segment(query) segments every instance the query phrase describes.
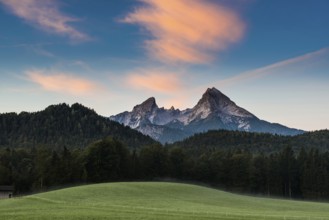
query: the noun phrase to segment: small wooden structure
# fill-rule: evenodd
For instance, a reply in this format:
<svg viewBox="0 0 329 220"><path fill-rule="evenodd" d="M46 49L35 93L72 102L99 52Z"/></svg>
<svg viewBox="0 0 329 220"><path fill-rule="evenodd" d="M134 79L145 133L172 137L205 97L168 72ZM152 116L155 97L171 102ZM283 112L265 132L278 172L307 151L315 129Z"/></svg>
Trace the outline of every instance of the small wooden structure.
<svg viewBox="0 0 329 220"><path fill-rule="evenodd" d="M14 186L0 186L0 199L12 198L14 190Z"/></svg>

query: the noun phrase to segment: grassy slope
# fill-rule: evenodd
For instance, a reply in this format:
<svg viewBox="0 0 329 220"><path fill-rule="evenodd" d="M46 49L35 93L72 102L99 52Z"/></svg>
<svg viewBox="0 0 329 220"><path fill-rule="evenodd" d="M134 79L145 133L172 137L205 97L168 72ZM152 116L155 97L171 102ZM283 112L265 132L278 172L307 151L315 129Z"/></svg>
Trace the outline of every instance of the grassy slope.
<svg viewBox="0 0 329 220"><path fill-rule="evenodd" d="M146 183L118 183L100 184L69 188L20 198L10 199L0 201L0 219L67 219L159 219L232 219L325 219L329 219L329 204L323 203L301 202L282 200L250 197L233 194L199 186L184 184L148 182Z"/></svg>

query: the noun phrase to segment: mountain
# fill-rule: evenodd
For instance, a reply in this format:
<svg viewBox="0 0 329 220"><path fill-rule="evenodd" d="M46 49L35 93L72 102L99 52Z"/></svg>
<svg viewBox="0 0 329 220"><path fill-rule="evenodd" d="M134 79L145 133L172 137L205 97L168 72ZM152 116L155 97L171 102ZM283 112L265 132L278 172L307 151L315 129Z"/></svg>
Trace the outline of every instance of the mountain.
<svg viewBox="0 0 329 220"><path fill-rule="evenodd" d="M10 113L0 114L0 147L23 147L46 146L57 148L61 148L65 146L69 148L76 147L84 147L92 142L107 136L113 136L130 147L138 147L155 143L155 141L149 137L144 135L137 131L101 116L94 111L77 103L70 106L66 104L52 105L41 111L33 113L21 112L20 114Z"/></svg>
<svg viewBox="0 0 329 220"><path fill-rule="evenodd" d="M295 135L303 133L303 131L291 128L275 123L270 123L260 119L251 113L237 105L228 97L215 88L208 88L196 105L192 108L181 111L173 107L169 109L159 108L154 97L148 99L140 105L135 106L131 112L124 112L110 117L111 120L116 121L139 131L163 143L170 143L181 140L197 133L220 129L267 133L285 135Z"/></svg>

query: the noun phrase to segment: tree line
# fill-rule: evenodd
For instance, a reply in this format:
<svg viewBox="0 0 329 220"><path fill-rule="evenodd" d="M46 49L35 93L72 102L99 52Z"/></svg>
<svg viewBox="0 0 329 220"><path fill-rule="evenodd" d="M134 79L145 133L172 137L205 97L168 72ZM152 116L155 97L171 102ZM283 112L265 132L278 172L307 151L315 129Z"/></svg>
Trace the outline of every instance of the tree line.
<svg viewBox="0 0 329 220"><path fill-rule="evenodd" d="M76 103L70 106L66 104L51 105L42 111L31 113L24 112L18 113L10 113L0 114L0 147L21 148L30 148L34 146L41 146L45 145L49 147L61 149L65 146L70 149L77 148L83 148L95 141L107 136L114 136L130 147L139 147L146 144L157 143L153 139L144 135L137 131L106 118L99 115L93 110L85 107L80 104Z"/></svg>
<svg viewBox="0 0 329 220"><path fill-rule="evenodd" d="M329 199L329 153L313 149L306 150L302 148L299 152L295 152L291 147L287 146L278 152L267 154L260 153L254 154L244 149L205 149L196 154L182 147L164 147L159 144L153 144L133 150L114 138L106 138L92 144L84 149L71 149L64 147L60 150L55 150L45 147L0 149L0 185L14 185L16 194L44 190L54 186L115 181L158 180L170 178L179 181L195 181L205 183L229 191L235 192L303 199L325 200Z"/></svg>
<svg viewBox="0 0 329 220"><path fill-rule="evenodd" d="M329 151L329 130L322 130L310 132L294 136L289 136L277 135L266 133L261 133L240 131L220 130L212 130L207 132L196 134L182 141L176 142L167 146L171 147L172 146L183 147L192 151L196 154L200 154L206 149L219 149L223 150L236 149L246 149L253 153L260 153L269 154L283 150L285 147L290 146L295 152L299 152L303 147L306 149L314 147L322 152Z"/></svg>

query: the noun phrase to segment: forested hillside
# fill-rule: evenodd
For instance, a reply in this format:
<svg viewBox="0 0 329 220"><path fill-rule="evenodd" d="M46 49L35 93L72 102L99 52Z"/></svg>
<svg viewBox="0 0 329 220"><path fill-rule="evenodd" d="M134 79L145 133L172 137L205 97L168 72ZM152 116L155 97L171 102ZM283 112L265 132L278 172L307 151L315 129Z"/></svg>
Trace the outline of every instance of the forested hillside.
<svg viewBox="0 0 329 220"><path fill-rule="evenodd" d="M329 151L329 130L324 130L304 133L304 134L293 136L284 136L261 133L254 133L237 131L218 130L214 131L211 131L204 133L197 134L183 141L177 142L167 146L172 147L182 147L197 154L211 150L242 150L254 153L262 153L267 154L279 151L288 146L290 146L293 150L297 152L304 148L306 149L315 148L322 152Z"/></svg>
<svg viewBox="0 0 329 220"><path fill-rule="evenodd" d="M159 144L146 146L132 151L119 141L112 138L107 138L92 144L86 148L70 150L66 148L56 151L46 148L0 149L0 185L14 185L16 193L44 190L50 187L76 184L118 181L162 180L189 181L209 184L216 187L230 191L263 195L304 199L329 200L329 152L322 153L315 149L301 150L297 153L288 146L278 152L266 155L262 154L252 154L248 151L238 150L206 150L196 156L185 148L165 148Z"/></svg>
<svg viewBox="0 0 329 220"><path fill-rule="evenodd" d="M123 126L104 117L100 116L94 111L85 107L80 104L74 104L70 106L66 104L51 105L42 111L33 113L23 112L19 114L13 113L0 114L0 147L31 147L44 146L61 149L65 147L69 148L84 147L92 142L107 136L112 136L117 138L130 147L138 147L149 144L156 143L152 139L128 127Z"/></svg>
<svg viewBox="0 0 329 220"><path fill-rule="evenodd" d="M115 181L172 179L180 181L195 181L212 185L229 191L295 198L316 199L329 199L329 130L310 132L295 136L282 136L270 134L220 130L198 134L183 141L164 146L149 137L129 128L98 115L94 111L79 104L70 105L60 104L51 106L42 111L34 113L8 113L0 115L0 185L14 185L17 194L66 185Z"/></svg>

